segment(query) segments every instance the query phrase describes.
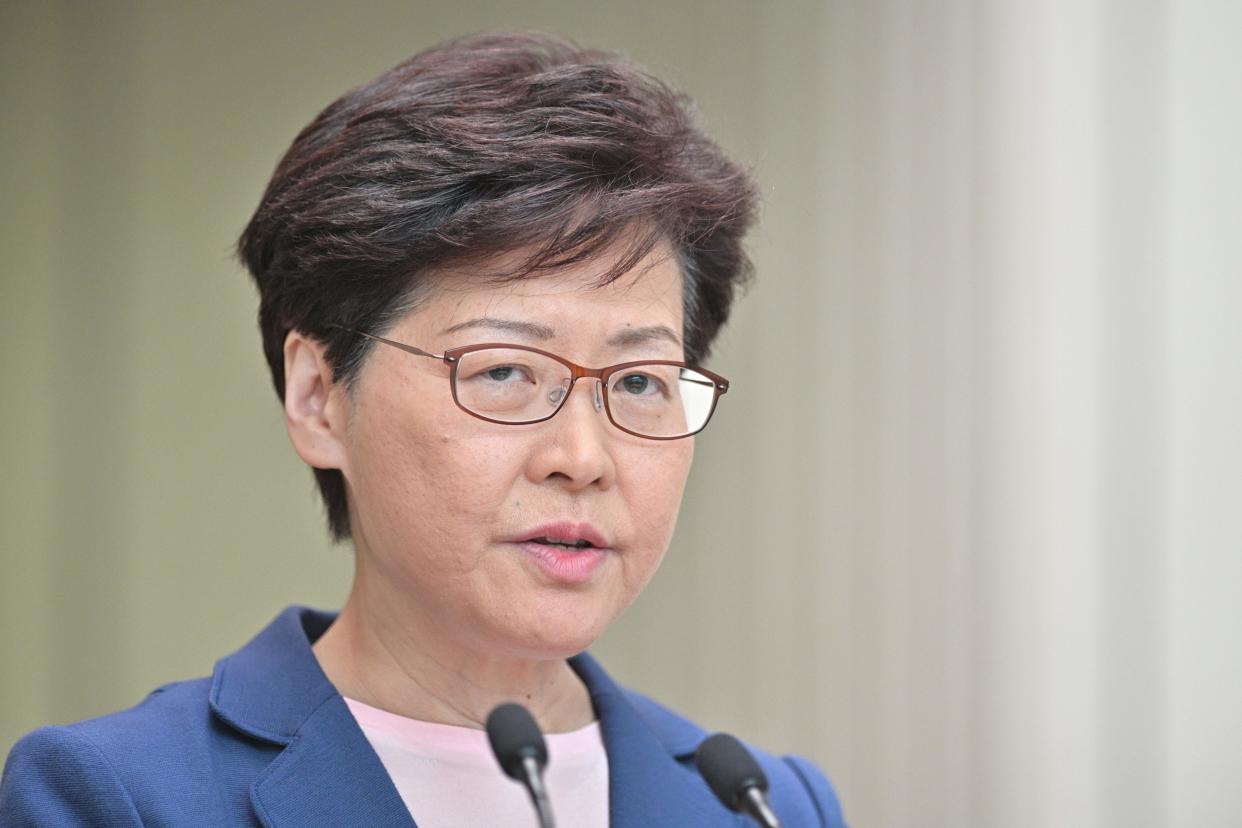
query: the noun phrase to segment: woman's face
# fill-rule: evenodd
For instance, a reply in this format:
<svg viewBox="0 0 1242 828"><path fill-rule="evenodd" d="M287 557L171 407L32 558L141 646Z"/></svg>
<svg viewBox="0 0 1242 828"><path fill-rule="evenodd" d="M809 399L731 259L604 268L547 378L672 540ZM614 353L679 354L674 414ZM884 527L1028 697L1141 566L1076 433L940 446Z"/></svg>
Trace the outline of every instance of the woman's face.
<svg viewBox="0 0 1242 828"><path fill-rule="evenodd" d="M669 544L693 455L693 437L669 441L648 440L619 431L593 403L597 380L579 380L561 410L548 421L525 425L496 425L468 415L452 401L447 364L376 343L360 373L352 395L341 455L365 596L388 605L380 610L475 651L522 657L562 658L587 648L642 590L658 567ZM612 261L607 258L502 286L482 286L463 277L444 276L438 289L385 336L438 355L453 347L489 341L531 345L593 368L639 359L683 359L682 279L674 257L663 247L621 279L601 288L591 283ZM608 548L574 551L518 543L546 523L590 524ZM650 336L642 345L606 345L617 333L663 327L673 336ZM549 329L547 339L471 319L527 323Z"/></svg>

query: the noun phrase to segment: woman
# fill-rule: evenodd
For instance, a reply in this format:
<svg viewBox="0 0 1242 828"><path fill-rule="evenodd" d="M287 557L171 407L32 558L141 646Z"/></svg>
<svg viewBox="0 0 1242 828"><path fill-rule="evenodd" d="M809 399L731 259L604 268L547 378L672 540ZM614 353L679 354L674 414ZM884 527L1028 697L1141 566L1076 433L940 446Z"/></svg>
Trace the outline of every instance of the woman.
<svg viewBox="0 0 1242 828"><path fill-rule="evenodd" d="M705 426L728 381L700 366L749 267L741 242L755 214L755 186L692 122L688 101L620 59L547 36L507 34L453 40L414 57L332 103L293 141L239 243L239 254L259 287L262 338L295 452L314 469L333 535L355 546L355 580L339 615L290 606L240 651L218 662L211 678L166 685L131 710L30 734L11 751L0 792L0 815L6 825L200 825L533 826L524 791L500 773L481 729L488 713L503 701L523 702L548 736L550 798L562 826L737 826L697 773L692 756L707 733L652 701L618 686L584 651L644 588L669 546L698 431ZM810 762L761 754L774 808L787 826L843 825L833 789Z"/></svg>

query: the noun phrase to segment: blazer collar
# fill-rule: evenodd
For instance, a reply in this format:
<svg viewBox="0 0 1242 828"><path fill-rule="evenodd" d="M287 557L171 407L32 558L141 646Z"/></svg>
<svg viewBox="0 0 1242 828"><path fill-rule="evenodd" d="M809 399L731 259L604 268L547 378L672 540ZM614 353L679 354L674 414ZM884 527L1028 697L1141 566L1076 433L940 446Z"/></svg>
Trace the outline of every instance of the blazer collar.
<svg viewBox="0 0 1242 828"><path fill-rule="evenodd" d="M587 686L600 723L609 762L610 825L616 828L660 826L738 827L748 825L746 818L726 810L715 797L693 766L691 758L706 734L702 729L642 696L619 686L590 655L584 653L570 659L570 664Z"/></svg>
<svg viewBox="0 0 1242 828"><path fill-rule="evenodd" d="M390 777L335 688L322 671L310 646L329 627L338 614L295 605L286 608L244 647L216 663L209 698L210 709L224 724L253 737L285 748L251 785L251 799L263 823L270 828L360 824L382 828L413 828L414 824ZM722 808L688 761L705 734L699 727L618 685L589 654L582 653L568 662L588 688L599 721L609 761L610 823L614 828L669 826L744 826L744 819Z"/></svg>
<svg viewBox="0 0 1242 828"><path fill-rule="evenodd" d="M270 828L313 828L317 826L364 825L380 828L414 828L415 824L392 781L336 689L322 671L310 647L335 619L337 614L291 605L240 650L216 663L209 698L210 709L221 721L253 737L285 747L250 785L250 800L262 824Z"/></svg>
<svg viewBox="0 0 1242 828"><path fill-rule="evenodd" d="M209 699L210 708L222 720L245 733L276 744L287 745L310 715L337 692L319 666L310 645L321 636L335 619L337 615L300 606L289 606L240 650L218 661L214 669Z"/></svg>

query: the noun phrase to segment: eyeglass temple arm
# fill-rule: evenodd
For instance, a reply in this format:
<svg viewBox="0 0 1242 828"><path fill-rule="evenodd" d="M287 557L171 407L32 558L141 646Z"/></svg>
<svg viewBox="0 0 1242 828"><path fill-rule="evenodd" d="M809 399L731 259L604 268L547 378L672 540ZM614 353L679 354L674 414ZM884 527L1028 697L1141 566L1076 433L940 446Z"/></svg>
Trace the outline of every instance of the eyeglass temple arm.
<svg viewBox="0 0 1242 828"><path fill-rule="evenodd" d="M708 380L700 380L689 378L682 378L682 381L705 386L712 386L718 388L720 394L726 393L729 387L728 383L718 383Z"/></svg>
<svg viewBox="0 0 1242 828"><path fill-rule="evenodd" d="M412 354L441 360L445 359L443 355L435 355L410 345L391 340L354 329L337 325L333 325L333 327L376 341L395 347Z"/></svg>

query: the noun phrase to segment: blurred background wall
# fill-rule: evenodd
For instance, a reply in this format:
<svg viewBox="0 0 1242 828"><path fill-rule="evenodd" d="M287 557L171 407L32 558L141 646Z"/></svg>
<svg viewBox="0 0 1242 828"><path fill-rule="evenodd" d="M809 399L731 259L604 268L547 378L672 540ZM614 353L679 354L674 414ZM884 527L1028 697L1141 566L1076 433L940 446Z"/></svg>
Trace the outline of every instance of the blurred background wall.
<svg viewBox="0 0 1242 828"><path fill-rule="evenodd" d="M281 3L5 2L0 9L0 173L3 287L0 296L0 752L28 730L130 706L163 681L204 675L290 602L337 608L349 586L350 550L329 545L310 475L289 447L259 348L253 291L229 253L279 156L303 124L338 94L443 37L496 26L540 27L628 53L697 98L708 130L760 175L767 206L753 245L760 276L723 335L712 365L736 383L699 449L674 545L654 585L597 648L618 675L713 728L733 730L770 749L808 753L825 767L854 826L1234 826L1242 823L1242 249L1242 5L1230 0L711 0Z"/></svg>

